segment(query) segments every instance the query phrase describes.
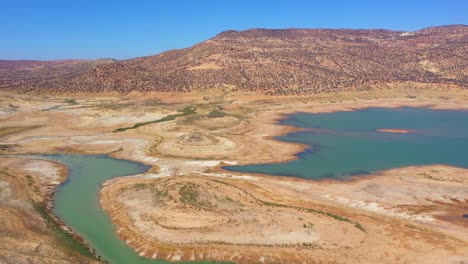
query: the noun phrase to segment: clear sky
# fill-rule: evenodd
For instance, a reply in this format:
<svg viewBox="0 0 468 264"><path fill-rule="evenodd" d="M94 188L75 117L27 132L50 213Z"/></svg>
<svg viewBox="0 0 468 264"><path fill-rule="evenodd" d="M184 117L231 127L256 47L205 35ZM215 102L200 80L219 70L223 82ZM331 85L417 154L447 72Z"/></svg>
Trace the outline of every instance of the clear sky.
<svg viewBox="0 0 468 264"><path fill-rule="evenodd" d="M136 0L130 1L106 0L0 0L0 59L39 59L44 60L74 58L91 59L104 57L122 59L155 54L171 49L188 47L213 36L222 31L231 29L240 30L252 28L288 28L292 27L309 28L381 28L411 31L434 25L461 24L468 24L468 0L424 0L405 0L339 1L329 0L315 1L285 0L281 1L271 0L166 0Z"/></svg>

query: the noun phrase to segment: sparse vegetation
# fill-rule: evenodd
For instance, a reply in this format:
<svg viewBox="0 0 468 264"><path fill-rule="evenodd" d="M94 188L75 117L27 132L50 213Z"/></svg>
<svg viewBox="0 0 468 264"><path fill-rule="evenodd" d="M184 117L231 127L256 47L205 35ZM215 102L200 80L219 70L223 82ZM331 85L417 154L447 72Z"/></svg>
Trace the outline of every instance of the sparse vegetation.
<svg viewBox="0 0 468 264"><path fill-rule="evenodd" d="M149 56L143 61L135 59L114 63L110 60L73 62L41 62L45 65L53 65L53 71L24 71L14 69L5 71L0 74L1 80L5 82L4 89L19 90L37 90L94 92L109 91L117 91L125 93L133 91L186 92L208 90L214 87L230 86L230 92L253 92L274 95L295 95L333 93L343 91L366 91L390 84L408 83L449 89L454 86L466 88L465 60L467 60L465 44L466 26L460 25L427 28L416 33L417 37L401 37L399 31L381 30L338 30L290 29L278 30L260 29L241 31L235 33L225 32L219 34L208 42L203 42L193 47L178 51L177 56L168 56L162 61L160 55ZM282 63L261 64L251 51L256 49L263 50L264 59ZM226 58L220 68L218 58L221 54ZM100 74L89 71L97 64L107 64L96 67ZM195 57L199 59L188 61L180 58ZM422 64L421 54L424 54L424 61L431 62ZM310 69L314 69L319 74L310 74ZM26 79L31 80L23 84L18 82ZM225 53L226 50L236 50L236 52ZM379 45L375 45L375 39L379 39ZM203 68L212 70L193 70ZM284 41L288 38L295 41Z"/></svg>
<svg viewBox="0 0 468 264"><path fill-rule="evenodd" d="M135 184L133 188L137 190L143 190L147 188L147 185L143 183L139 183Z"/></svg>
<svg viewBox="0 0 468 264"><path fill-rule="evenodd" d="M200 194L198 190L195 189L200 186L192 184L186 184L179 189L180 200L181 202L190 204L194 206L208 207L212 207L210 201L200 199Z"/></svg>
<svg viewBox="0 0 468 264"><path fill-rule="evenodd" d="M179 193L181 196L180 201L186 203L196 204L198 201L199 194L197 190L194 190L194 186L190 184L188 184L179 189Z"/></svg>
<svg viewBox="0 0 468 264"><path fill-rule="evenodd" d="M0 144L0 152L8 152L13 150L20 145L16 144Z"/></svg>
<svg viewBox="0 0 468 264"><path fill-rule="evenodd" d="M75 100L77 99L67 99L63 101L66 103L72 105L76 105L79 103Z"/></svg>
<svg viewBox="0 0 468 264"><path fill-rule="evenodd" d="M26 175L27 182L29 187L33 186L34 182L34 180L32 176L30 175Z"/></svg>
<svg viewBox="0 0 468 264"><path fill-rule="evenodd" d="M336 220L344 222L353 223L351 220L345 217L337 215L332 213L319 210L307 208L305 211L312 213L324 215L335 219Z"/></svg>
<svg viewBox="0 0 468 264"><path fill-rule="evenodd" d="M36 129L34 128L38 128L41 126L11 126L7 127L0 127L0 138L6 136L11 135L17 133L23 132L29 130Z"/></svg>
<svg viewBox="0 0 468 264"><path fill-rule="evenodd" d="M178 124L187 125L193 124L193 123L202 119L203 117L202 115L198 115L192 114L194 115L190 115L182 119L181 120Z"/></svg>
<svg viewBox="0 0 468 264"><path fill-rule="evenodd" d="M364 230L360 224L349 219L345 217L341 216L328 212L315 209L292 206L291 206L265 201L259 200L256 198L252 196L254 199L268 206L281 207L293 208L297 210L305 211L311 213L319 214L327 216L339 221L346 222L353 224L355 224L355 227L364 231ZM222 181L216 180L212 180L220 183L229 185L229 184ZM244 190L240 189L244 192L246 192ZM238 187L232 186L236 188Z"/></svg>
<svg viewBox="0 0 468 264"><path fill-rule="evenodd" d="M158 203L162 201L166 196L167 198L167 190L160 190L156 189L151 191L153 191L153 199L154 203Z"/></svg>
<svg viewBox="0 0 468 264"><path fill-rule="evenodd" d="M354 224L354 226L364 232L365 232L365 230L362 226L362 225L357 222L353 222L353 221L345 217L328 212L315 209L297 207L293 206L290 206L263 201L262 201L265 205L281 207L287 207L294 208L298 210L303 210L307 212L324 215L335 219L336 220L349 223ZM306 224L304 224L304 229L306 226Z"/></svg>
<svg viewBox="0 0 468 264"><path fill-rule="evenodd" d="M182 113L178 114L169 115L160 119L154 120L153 121L141 122L137 123L130 127L119 128L112 131L115 133L116 132L122 132L130 129L134 129L143 126L156 123L165 122L174 120L179 117L190 115L194 115L196 112L194 107L186 107L180 111Z"/></svg>
<svg viewBox="0 0 468 264"><path fill-rule="evenodd" d="M54 219L46 209L44 205L40 203L34 203L34 207L38 213L42 216L46 223L48 227L53 233L54 237L59 241L58 245L63 248L67 251L71 253L75 253L76 252L83 256L94 258L95 257L86 246L79 242L74 238L64 231Z"/></svg>
<svg viewBox="0 0 468 264"><path fill-rule="evenodd" d="M354 225L356 228L364 232L366 232L366 231L362 225L359 223L357 221Z"/></svg>
<svg viewBox="0 0 468 264"><path fill-rule="evenodd" d="M221 110L216 108L217 109L212 109L207 115L208 118L213 118L224 117L226 114L222 111Z"/></svg>

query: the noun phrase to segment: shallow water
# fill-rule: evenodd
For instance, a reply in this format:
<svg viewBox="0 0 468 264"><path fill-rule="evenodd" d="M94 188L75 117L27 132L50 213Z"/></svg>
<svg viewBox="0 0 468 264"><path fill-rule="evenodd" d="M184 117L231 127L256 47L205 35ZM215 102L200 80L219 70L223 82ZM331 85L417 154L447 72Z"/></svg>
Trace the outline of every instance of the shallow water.
<svg viewBox="0 0 468 264"><path fill-rule="evenodd" d="M95 249L97 254L107 261L113 264L129 264L170 263L166 261L158 261L145 258L139 256L128 246L124 242L120 240L114 232L113 226L108 215L100 206L98 198L98 193L104 181L111 178L142 173L148 170L148 166L134 162L116 159L105 156L69 155L43 155L42 158L58 161L68 166L70 171L69 176L66 182L58 186L55 196L55 202L54 213L59 217L70 227L79 234Z"/></svg>
<svg viewBox="0 0 468 264"><path fill-rule="evenodd" d="M341 179L350 175L358 175L370 173L381 170L413 165L442 164L463 167L468 167L468 111L460 110L434 110L422 108L369 108L356 111L318 114L302 113L293 114L282 120L281 124L304 128L306 131L292 133L276 138L283 141L296 142L308 145L308 149L297 155L298 159L284 163L241 166L227 166L223 168L234 171L289 176L314 179L331 178ZM416 133L401 134L376 132L383 128L416 130Z"/></svg>

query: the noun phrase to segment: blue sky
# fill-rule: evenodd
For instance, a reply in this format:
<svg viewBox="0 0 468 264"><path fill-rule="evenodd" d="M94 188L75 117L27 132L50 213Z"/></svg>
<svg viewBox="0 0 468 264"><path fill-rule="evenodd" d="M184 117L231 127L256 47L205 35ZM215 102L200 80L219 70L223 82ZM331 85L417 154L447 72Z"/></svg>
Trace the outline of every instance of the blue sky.
<svg viewBox="0 0 468 264"><path fill-rule="evenodd" d="M44 60L74 58L90 59L106 57L122 59L155 54L171 49L188 47L213 36L222 31L232 29L239 30L251 28L288 28L292 27L309 28L381 28L411 31L434 25L461 24L468 24L468 0L422 1L387 1L383 0L363 1L336 1L330 0L314 1L286 0L282 1L244 0L166 0L136 0L130 1L104 0L0 0L1 23L0 30L0 59L39 59Z"/></svg>

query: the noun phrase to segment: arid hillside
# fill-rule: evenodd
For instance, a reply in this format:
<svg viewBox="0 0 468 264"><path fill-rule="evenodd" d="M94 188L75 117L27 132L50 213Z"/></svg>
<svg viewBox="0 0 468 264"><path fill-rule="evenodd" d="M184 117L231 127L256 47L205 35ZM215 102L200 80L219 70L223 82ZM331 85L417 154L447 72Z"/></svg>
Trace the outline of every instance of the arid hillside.
<svg viewBox="0 0 468 264"><path fill-rule="evenodd" d="M433 27L413 32L381 30L317 29L254 29L243 31L227 31L219 34L213 38L186 49L168 51L157 55L100 65L92 68L49 78L51 74L46 74L44 78L4 84L3 89L46 90L57 92L93 92L116 91L122 92L139 91L187 91L223 88L232 91L253 91L268 94L308 94L349 90L364 90L389 84L413 83L439 87L455 87L468 88L468 25L452 25L451 26Z"/></svg>
<svg viewBox="0 0 468 264"><path fill-rule="evenodd" d="M66 78L93 68L103 64L114 62L112 59L100 59L96 60L69 60L47 61L25 60L0 60L0 89L3 87L16 87L27 84L29 85L33 85L38 82L45 82L51 79L60 78Z"/></svg>

